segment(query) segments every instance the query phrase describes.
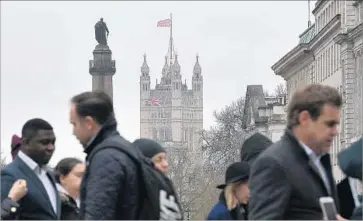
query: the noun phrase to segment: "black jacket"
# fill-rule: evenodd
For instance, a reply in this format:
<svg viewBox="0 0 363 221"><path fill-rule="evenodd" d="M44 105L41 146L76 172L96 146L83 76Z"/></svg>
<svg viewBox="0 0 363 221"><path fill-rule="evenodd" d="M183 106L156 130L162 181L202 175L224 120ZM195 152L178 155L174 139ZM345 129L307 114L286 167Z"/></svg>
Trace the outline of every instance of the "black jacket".
<svg viewBox="0 0 363 221"><path fill-rule="evenodd" d="M63 193L60 192L61 204L61 220L77 220L79 217L79 209L76 202L72 197L67 194Z"/></svg>
<svg viewBox="0 0 363 221"><path fill-rule="evenodd" d="M90 145L85 150L86 156L86 170L80 188L80 198L81 202L80 209L80 219L93 220L133 220L137 219L137 212L140 203L139 190L140 189L138 177L137 167L132 160L122 152L113 148L99 150L90 161L89 156L98 149L102 145L107 145L108 141L116 136L125 148L129 149L131 152L135 150L131 143L122 138L116 129L117 125L116 120L113 118L104 124L102 128Z"/></svg>
<svg viewBox="0 0 363 221"><path fill-rule="evenodd" d="M249 220L281 220L285 219L296 220L322 220L323 214L319 202L319 198L325 196L331 196L336 203L337 209L339 213L339 204L335 184L332 173L332 170L329 153L321 158L332 192L330 195L316 167L296 138L290 130L286 130L285 135L277 142L272 145L264 151L260 155L253 164L251 170L251 177L249 181L250 192L249 207Z"/></svg>
<svg viewBox="0 0 363 221"><path fill-rule="evenodd" d="M341 181L341 182L337 184L337 189L340 207L340 215L345 218L348 218L352 216L355 206L353 195L352 190L351 192L351 187L349 183L349 180L346 176L346 178Z"/></svg>

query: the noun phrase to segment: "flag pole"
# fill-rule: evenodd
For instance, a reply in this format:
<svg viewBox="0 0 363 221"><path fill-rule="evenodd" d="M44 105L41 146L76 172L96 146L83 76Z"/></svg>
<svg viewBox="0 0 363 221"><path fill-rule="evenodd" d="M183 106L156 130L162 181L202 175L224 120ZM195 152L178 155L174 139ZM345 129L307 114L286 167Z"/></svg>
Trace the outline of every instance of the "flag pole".
<svg viewBox="0 0 363 221"><path fill-rule="evenodd" d="M311 25L311 8L310 10L311 5L310 0L308 0L308 29Z"/></svg>
<svg viewBox="0 0 363 221"><path fill-rule="evenodd" d="M173 26L172 17L172 13L170 13L170 66L172 63L173 54L172 56L173 50L173 44L172 29L172 24Z"/></svg>

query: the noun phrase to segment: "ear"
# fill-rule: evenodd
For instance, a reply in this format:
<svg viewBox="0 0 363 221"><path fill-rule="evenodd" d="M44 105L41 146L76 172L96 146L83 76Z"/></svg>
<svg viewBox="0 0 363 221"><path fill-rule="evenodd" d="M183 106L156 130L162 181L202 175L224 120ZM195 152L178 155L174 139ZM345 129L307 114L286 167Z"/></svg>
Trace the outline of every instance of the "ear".
<svg viewBox="0 0 363 221"><path fill-rule="evenodd" d="M301 112L300 113L298 117L299 121L299 124L304 125L306 125L311 119L310 115L308 111L305 110Z"/></svg>
<svg viewBox="0 0 363 221"><path fill-rule="evenodd" d="M60 175L59 180L61 185L62 183L63 185L65 178L65 176L64 175Z"/></svg>
<svg viewBox="0 0 363 221"><path fill-rule="evenodd" d="M29 138L21 138L21 145L23 146L29 143Z"/></svg>
<svg viewBox="0 0 363 221"><path fill-rule="evenodd" d="M84 119L84 123L86 128L90 130L92 129L93 125L95 122L93 118L89 116L86 116Z"/></svg>

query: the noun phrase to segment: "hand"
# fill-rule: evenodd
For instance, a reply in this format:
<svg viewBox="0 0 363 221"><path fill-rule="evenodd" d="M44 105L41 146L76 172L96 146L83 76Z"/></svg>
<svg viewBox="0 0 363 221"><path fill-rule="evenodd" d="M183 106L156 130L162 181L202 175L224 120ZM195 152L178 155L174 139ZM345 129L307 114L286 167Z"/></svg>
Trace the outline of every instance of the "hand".
<svg viewBox="0 0 363 221"><path fill-rule="evenodd" d="M16 181L15 181L12 187L9 192L8 197L12 200L16 202L26 195L27 191L28 191L27 186L26 180L20 179Z"/></svg>
<svg viewBox="0 0 363 221"><path fill-rule="evenodd" d="M348 219L345 219L339 215L337 215L337 220L342 220L340 221L346 220Z"/></svg>

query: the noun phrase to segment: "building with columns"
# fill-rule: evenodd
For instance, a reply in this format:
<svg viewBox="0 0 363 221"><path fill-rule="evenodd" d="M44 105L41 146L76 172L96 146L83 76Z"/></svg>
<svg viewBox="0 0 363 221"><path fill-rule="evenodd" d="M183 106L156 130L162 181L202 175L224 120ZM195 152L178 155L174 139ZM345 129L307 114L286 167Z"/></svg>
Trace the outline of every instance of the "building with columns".
<svg viewBox="0 0 363 221"><path fill-rule="evenodd" d="M286 127L286 114L285 110L286 104L286 95L284 94L279 95L275 96L266 96L263 89L263 85L248 85L245 97L245 101L243 119L243 129L250 135L254 134L255 132L259 132L269 138L274 142L279 141L284 132Z"/></svg>
<svg viewBox="0 0 363 221"><path fill-rule="evenodd" d="M140 86L140 137L153 139L159 142L168 148L184 148L185 150L196 151L201 148L200 138L200 134L203 129L203 81L202 70L199 61L199 57L197 54L195 64L193 69L192 84L191 90L189 89L186 80L182 82L182 70L178 60L178 55L174 53L172 43L172 38L171 36L168 55L165 58L165 64L161 71L161 76L160 83L156 80L155 88L151 88L150 71L147 61L146 55L144 55L144 60L141 67Z"/></svg>
<svg viewBox="0 0 363 221"><path fill-rule="evenodd" d="M283 77L287 82L287 102L298 87L311 83L315 83L326 84L334 87L340 91L343 97L344 102L342 110L340 129L340 133L333 142L332 153L332 162L334 166L334 171L335 177L338 181L344 177L337 164L337 153L361 137L363 132L363 43L363 0L358 0L352 1L318 0L315 5L313 12L315 19L315 23L306 29L299 37L299 41L298 45L281 58L272 68L276 75Z"/></svg>

